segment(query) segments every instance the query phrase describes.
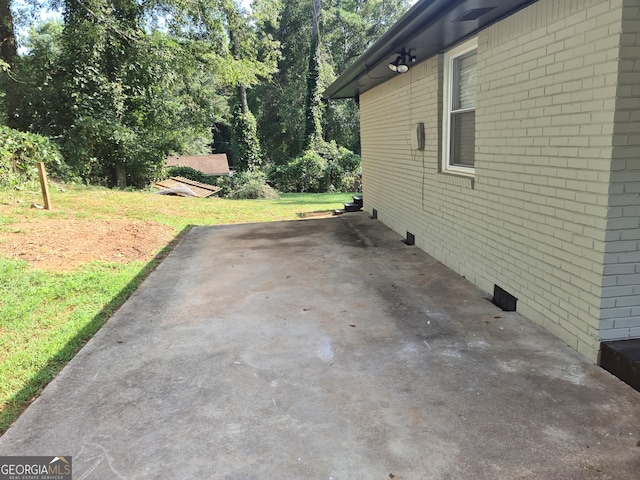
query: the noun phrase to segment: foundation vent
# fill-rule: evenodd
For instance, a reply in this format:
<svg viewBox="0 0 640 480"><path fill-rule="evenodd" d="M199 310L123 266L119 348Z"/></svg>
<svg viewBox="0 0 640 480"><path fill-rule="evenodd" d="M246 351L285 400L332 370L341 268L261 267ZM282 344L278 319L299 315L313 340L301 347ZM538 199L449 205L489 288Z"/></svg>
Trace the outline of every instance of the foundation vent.
<svg viewBox="0 0 640 480"><path fill-rule="evenodd" d="M507 292L503 289L497 285L494 285L493 303L504 311L516 311L517 298Z"/></svg>
<svg viewBox="0 0 640 480"><path fill-rule="evenodd" d="M377 209L373 208L372 211L372 213L370 217L372 219L376 219L378 218L378 214Z"/></svg>

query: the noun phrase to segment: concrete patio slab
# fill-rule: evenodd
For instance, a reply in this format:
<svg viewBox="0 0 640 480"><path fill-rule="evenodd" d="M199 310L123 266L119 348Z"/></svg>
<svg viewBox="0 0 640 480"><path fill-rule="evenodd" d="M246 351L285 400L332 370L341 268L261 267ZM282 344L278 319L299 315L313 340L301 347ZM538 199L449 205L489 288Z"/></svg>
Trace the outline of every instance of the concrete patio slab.
<svg viewBox="0 0 640 480"><path fill-rule="evenodd" d="M338 218L264 224L194 228L0 440L0 455L72 455L75 479L274 479L369 480L558 478L563 479L639 479L640 473L640 394L516 313L504 313L487 300L487 295L365 214L350 214Z"/></svg>

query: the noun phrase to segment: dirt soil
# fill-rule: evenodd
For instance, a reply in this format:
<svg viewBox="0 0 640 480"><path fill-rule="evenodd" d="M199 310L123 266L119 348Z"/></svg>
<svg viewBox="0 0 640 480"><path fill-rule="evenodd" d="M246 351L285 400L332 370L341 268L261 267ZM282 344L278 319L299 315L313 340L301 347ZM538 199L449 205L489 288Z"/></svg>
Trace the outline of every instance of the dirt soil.
<svg viewBox="0 0 640 480"><path fill-rule="evenodd" d="M6 226L4 230L0 230L0 254L9 258L21 259L29 262L31 268L58 271L70 271L82 264L94 261L118 262L123 263L134 261L149 261L175 237L174 228L149 221L103 220L55 219L45 218L23 223L15 223Z"/></svg>

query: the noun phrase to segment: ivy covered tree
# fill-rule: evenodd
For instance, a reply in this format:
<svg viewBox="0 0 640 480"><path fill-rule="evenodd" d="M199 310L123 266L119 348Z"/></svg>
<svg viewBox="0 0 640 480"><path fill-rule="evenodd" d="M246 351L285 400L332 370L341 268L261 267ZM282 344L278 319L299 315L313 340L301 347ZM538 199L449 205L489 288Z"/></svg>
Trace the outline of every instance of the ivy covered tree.
<svg viewBox="0 0 640 480"><path fill-rule="evenodd" d="M229 0L226 6L226 10L231 52L235 62L253 64L256 76L252 78L242 76L232 79L232 84L237 90L238 95L237 100L238 106L234 111L231 121L232 131L232 159L237 170L255 170L263 165L262 151L257 133L257 127L255 118L249 107L247 97L247 89L258 82L258 75L266 79L275 72L277 59L279 52L279 43L274 40L270 33L277 25L279 9L279 3L272 1L255 1L251 13L245 11L233 1Z"/></svg>
<svg viewBox="0 0 640 480"><path fill-rule="evenodd" d="M305 114L305 138L304 145L306 149L313 148L320 139L322 135L321 118L322 115L320 97L321 93L320 90L321 84L320 79L321 57L320 28L321 12L321 0L312 0L311 39L309 53L309 62L307 72Z"/></svg>
<svg viewBox="0 0 640 480"><path fill-rule="evenodd" d="M250 110L243 111L240 106L235 109L232 121L232 149L235 162L234 166L238 171L253 170L262 167L263 161L260 143L258 139L255 118Z"/></svg>
<svg viewBox="0 0 640 480"><path fill-rule="evenodd" d="M271 80L260 85L254 90L250 100L255 106L259 134L263 142L266 157L276 164L284 164L301 155L318 137L327 142L333 141L354 151L359 151L359 109L353 100L322 104L320 97L322 91L395 22L409 7L408 0L322 0L292 0L284 5L278 29L273 36L282 43L282 56L278 64L278 70Z"/></svg>

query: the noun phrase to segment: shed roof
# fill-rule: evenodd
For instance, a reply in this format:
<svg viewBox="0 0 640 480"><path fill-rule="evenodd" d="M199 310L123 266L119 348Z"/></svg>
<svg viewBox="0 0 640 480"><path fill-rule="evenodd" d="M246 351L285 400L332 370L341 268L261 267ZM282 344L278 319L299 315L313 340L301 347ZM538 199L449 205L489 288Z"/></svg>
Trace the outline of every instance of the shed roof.
<svg viewBox="0 0 640 480"><path fill-rule="evenodd" d="M355 61L323 94L326 99L348 98L355 97L399 74L389 71L388 64L396 59L397 54L401 49L410 50L418 62L425 60L472 34L538 0L419 0L405 15Z"/></svg>
<svg viewBox="0 0 640 480"><path fill-rule="evenodd" d="M227 155L224 153L220 154L201 155L185 156L168 156L166 160L167 167L178 166L185 166L193 168L207 175L228 175L230 171L229 170Z"/></svg>
<svg viewBox="0 0 640 480"><path fill-rule="evenodd" d="M178 176L157 182L153 185L162 190L156 193L166 193L173 194L181 196L205 198L215 194L221 190L221 187L206 184L182 177Z"/></svg>

